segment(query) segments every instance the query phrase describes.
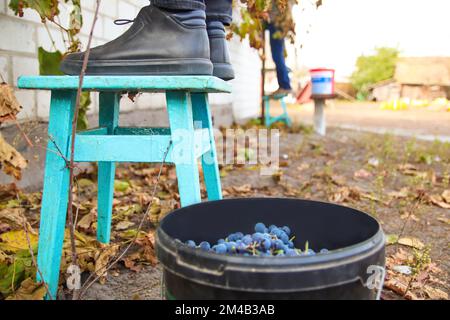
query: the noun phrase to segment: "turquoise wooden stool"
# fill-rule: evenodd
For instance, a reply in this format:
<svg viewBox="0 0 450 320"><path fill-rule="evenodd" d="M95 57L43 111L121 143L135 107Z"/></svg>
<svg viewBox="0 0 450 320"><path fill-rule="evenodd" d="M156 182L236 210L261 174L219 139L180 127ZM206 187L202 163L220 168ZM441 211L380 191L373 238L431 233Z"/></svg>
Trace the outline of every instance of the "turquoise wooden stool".
<svg viewBox="0 0 450 320"><path fill-rule="evenodd" d="M76 138L74 158L76 162L98 162L98 240L103 243L108 243L110 239L115 168L115 162L137 162L160 163L169 147L166 162L175 164L182 207L201 202L199 175L197 160L201 157L207 193L209 200L220 200L222 196L212 123L207 94L215 92L231 92L231 86L218 78L207 76L85 76L82 90L99 92L99 127L77 133ZM38 280L45 280L53 297L56 297L59 276L68 200L69 174L66 159L70 159L70 146L76 95L79 79L73 76L25 76L18 79L18 87L22 89L36 89L51 90L51 99L48 132L49 138L47 147L37 263L43 278L38 275ZM118 125L120 95L126 91L137 92L165 92L170 128L125 128Z"/></svg>
<svg viewBox="0 0 450 320"><path fill-rule="evenodd" d="M289 116L287 111L287 107L285 102L284 99L286 96L285 94L279 94L277 95L267 95L263 96L264 103L265 109L265 126L269 126L278 121L282 121L283 122L289 127L293 124ZM274 117L271 116L270 109L270 100L280 101L281 107L282 105L283 112L281 115Z"/></svg>

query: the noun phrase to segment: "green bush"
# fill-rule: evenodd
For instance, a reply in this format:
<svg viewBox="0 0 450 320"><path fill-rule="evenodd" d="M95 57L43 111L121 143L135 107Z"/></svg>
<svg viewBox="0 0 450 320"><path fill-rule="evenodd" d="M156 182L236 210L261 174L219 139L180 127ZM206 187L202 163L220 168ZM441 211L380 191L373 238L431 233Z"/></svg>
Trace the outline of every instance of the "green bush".
<svg viewBox="0 0 450 320"><path fill-rule="evenodd" d="M356 62L356 71L352 74L350 79L353 86L357 91L357 95L359 99L367 99L368 91L369 86L381 81L390 79L394 76L396 63L399 55L399 50L395 48L381 47L375 49L375 55L363 55L358 58Z"/></svg>

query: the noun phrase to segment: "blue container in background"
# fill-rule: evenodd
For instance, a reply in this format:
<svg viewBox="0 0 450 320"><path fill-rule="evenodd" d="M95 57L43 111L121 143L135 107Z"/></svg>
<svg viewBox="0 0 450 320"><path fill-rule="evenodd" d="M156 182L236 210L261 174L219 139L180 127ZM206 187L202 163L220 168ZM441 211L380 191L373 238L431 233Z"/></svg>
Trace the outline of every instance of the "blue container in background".
<svg viewBox="0 0 450 320"><path fill-rule="evenodd" d="M334 78L335 74L335 70L331 69L318 68L318 69L310 69L312 88L312 96L333 96L335 93L335 83Z"/></svg>

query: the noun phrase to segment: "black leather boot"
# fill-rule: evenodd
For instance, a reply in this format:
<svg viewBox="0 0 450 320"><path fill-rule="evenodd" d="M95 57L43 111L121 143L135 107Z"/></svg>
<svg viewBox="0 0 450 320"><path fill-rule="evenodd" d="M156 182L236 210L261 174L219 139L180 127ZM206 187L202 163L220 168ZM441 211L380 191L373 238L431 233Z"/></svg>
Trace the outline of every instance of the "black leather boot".
<svg viewBox="0 0 450 320"><path fill-rule="evenodd" d="M224 80L230 80L234 79L234 71L232 65L230 61L228 45L227 45L225 29L223 23L219 21L207 21L207 29L209 38L210 48L210 59L214 66L213 71L213 75Z"/></svg>
<svg viewBox="0 0 450 320"><path fill-rule="evenodd" d="M116 39L101 46L91 49L86 74L95 75L212 75L213 67L210 58L209 42L204 13L200 11L203 16L195 16L190 20L196 23L188 23L180 21L175 13L170 13L153 6L148 6L141 9L132 26L122 35ZM65 73L71 75L78 75L82 68L84 53L75 53L67 56L61 63L61 70Z"/></svg>

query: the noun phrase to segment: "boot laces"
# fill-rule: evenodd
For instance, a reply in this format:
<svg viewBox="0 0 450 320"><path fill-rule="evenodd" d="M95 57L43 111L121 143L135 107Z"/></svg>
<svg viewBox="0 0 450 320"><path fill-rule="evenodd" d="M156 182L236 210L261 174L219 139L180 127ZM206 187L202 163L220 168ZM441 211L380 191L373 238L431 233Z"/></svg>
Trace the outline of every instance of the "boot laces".
<svg viewBox="0 0 450 320"><path fill-rule="evenodd" d="M135 22L135 19L116 19L115 21L114 19L114 24L119 25L124 25Z"/></svg>

